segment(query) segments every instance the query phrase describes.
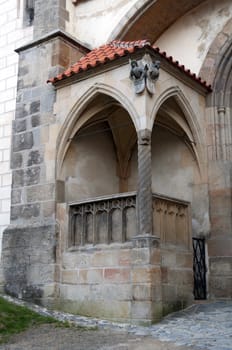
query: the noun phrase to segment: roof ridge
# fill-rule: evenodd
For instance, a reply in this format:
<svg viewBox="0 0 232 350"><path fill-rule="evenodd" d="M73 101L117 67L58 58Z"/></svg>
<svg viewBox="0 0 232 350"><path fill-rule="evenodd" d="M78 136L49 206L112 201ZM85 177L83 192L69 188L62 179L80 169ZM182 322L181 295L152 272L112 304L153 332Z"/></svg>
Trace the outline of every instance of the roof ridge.
<svg viewBox="0 0 232 350"><path fill-rule="evenodd" d="M134 48L136 47L141 48L145 46L151 46L151 43L146 39L141 39L143 40L129 41L114 40L109 43L110 46L113 47L126 49L127 48Z"/></svg>

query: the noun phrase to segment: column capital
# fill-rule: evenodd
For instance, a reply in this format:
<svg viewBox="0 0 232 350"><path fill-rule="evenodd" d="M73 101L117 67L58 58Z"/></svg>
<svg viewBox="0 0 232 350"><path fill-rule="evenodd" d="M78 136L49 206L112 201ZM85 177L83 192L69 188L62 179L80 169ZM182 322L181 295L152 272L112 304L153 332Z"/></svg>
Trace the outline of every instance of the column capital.
<svg viewBox="0 0 232 350"><path fill-rule="evenodd" d="M151 141L151 130L147 129L142 129L144 130L139 130L137 134L138 134L138 144L141 145L150 145Z"/></svg>
<svg viewBox="0 0 232 350"><path fill-rule="evenodd" d="M220 113L225 114L226 110L227 109L223 106L219 106L218 108L217 106L217 110L218 114L222 114Z"/></svg>

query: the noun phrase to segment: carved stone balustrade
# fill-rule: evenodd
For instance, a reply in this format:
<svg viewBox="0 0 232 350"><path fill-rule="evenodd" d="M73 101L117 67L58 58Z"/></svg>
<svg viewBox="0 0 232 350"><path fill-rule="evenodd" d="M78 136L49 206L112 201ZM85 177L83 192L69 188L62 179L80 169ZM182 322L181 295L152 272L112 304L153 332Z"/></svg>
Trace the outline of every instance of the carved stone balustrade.
<svg viewBox="0 0 232 350"><path fill-rule="evenodd" d="M114 195L83 201L78 203L70 204L70 212L69 247L82 246L88 244L97 244L102 243L109 244L115 242L123 243L130 240L136 233L136 194L135 192L129 193Z"/></svg>
<svg viewBox="0 0 232 350"><path fill-rule="evenodd" d="M161 244L166 245L170 244L184 248L189 249L191 242L191 233L190 206L189 202L184 201L180 200L157 194L153 194L153 231L154 235L160 238Z"/></svg>
<svg viewBox="0 0 232 350"><path fill-rule="evenodd" d="M75 203L69 204L69 234L68 247L74 247L83 246L89 244L95 245L100 244L121 243L129 241L137 235L136 204L136 192L119 194L91 199ZM153 193L153 235L160 239L160 243L166 245L170 244L188 249L191 243L190 210L190 206L188 202Z"/></svg>

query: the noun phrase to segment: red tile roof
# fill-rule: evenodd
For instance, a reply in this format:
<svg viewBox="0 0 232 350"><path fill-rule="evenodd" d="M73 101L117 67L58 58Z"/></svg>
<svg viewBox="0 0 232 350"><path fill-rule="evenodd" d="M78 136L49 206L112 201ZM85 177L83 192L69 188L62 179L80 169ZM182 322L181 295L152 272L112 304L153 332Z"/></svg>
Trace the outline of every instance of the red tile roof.
<svg viewBox="0 0 232 350"><path fill-rule="evenodd" d="M158 47L152 46L147 40L127 41L123 41L115 40L107 44L103 45L98 48L94 49L84 56L77 62L70 67L62 73L53 78L52 78L47 81L53 84L57 82L82 72L106 63L110 61L113 61L120 57L126 56L135 52L145 47L149 47L153 51L176 67L181 71L203 86L209 91L212 91L211 85L207 85L206 81L204 81L194 73L187 69L177 61L174 60L172 56L168 56L166 52L162 52Z"/></svg>

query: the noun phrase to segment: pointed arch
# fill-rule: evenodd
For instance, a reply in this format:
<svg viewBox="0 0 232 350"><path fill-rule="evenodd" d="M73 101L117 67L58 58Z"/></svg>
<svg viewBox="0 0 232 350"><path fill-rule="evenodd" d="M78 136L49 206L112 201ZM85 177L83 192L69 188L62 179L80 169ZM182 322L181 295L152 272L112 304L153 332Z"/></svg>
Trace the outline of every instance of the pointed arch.
<svg viewBox="0 0 232 350"><path fill-rule="evenodd" d="M159 110L165 103L169 98L174 98L181 110L185 118L186 123L185 123L175 116L171 116L173 120L177 123L187 136L191 144L192 150L195 156L201 174L201 165L199 165L203 163L203 152L202 143L203 137L200 126L197 120L197 118L192 107L190 103L182 91L178 86L173 86L166 90L161 94L156 102L151 115L151 128L153 128L157 114Z"/></svg>
<svg viewBox="0 0 232 350"><path fill-rule="evenodd" d="M102 105L98 105L95 107L90 109L87 113L83 113L91 102L99 95L105 95L114 99L114 104L119 104L127 111L136 130L138 129L137 120L138 122L138 117L137 113L132 104L119 90L109 85L102 83L96 83L88 89L78 100L71 109L68 114L60 130L59 134L57 138L57 147L56 166L57 174L59 174L61 169L62 164L66 153L69 147L70 142L76 133L85 122L98 112L105 109L107 106L106 104Z"/></svg>
<svg viewBox="0 0 232 350"><path fill-rule="evenodd" d="M211 134L212 153L210 154L210 158L227 160L231 161L232 157L232 140L231 129L232 107L232 43L231 30L232 32L232 19L230 18L220 33L216 37L211 46L201 69L201 74L212 83L213 89L212 93L207 98L207 107L213 108L211 112L212 116L213 126Z"/></svg>
<svg viewBox="0 0 232 350"><path fill-rule="evenodd" d="M217 89L219 84L219 81L225 84L228 73L228 67L232 65L230 62L231 61L232 45L231 31L232 29L232 19L230 18L223 28L218 34L213 41L209 49L200 71L199 74L202 78L206 80L208 84L210 84Z"/></svg>
<svg viewBox="0 0 232 350"><path fill-rule="evenodd" d="M114 29L110 34L108 38L108 42L115 39L126 40L133 40L145 38L153 43L157 40L160 35L173 23L179 18L189 11L207 0L180 0L176 2L172 0L137 0L134 4L122 18ZM172 11L167 12L166 8L172 8Z"/></svg>
<svg viewBox="0 0 232 350"><path fill-rule="evenodd" d="M108 41L111 41L115 39L120 39L124 38L126 34L134 24L145 12L147 10L154 4L158 1L156 0L137 0L136 2L127 12L119 22L116 27L110 34Z"/></svg>

